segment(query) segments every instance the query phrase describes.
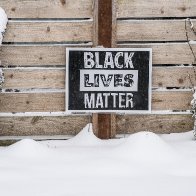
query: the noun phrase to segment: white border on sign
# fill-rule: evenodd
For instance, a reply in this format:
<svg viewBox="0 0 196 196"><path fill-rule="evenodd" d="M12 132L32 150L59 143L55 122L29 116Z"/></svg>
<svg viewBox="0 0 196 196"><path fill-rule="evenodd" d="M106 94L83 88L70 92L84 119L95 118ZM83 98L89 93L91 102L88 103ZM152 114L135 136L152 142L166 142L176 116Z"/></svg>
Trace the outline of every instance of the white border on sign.
<svg viewBox="0 0 196 196"><path fill-rule="evenodd" d="M77 113L82 113L80 112L87 113L114 113L141 114L147 114L151 113L152 101L152 48L73 48L69 47L71 48L66 48L66 69L65 87L66 87L65 94L65 99L66 97L65 104L65 108L66 112ZM69 110L68 106L69 100L69 58L69 51L148 51L150 52L149 67L149 78L148 101L149 109L147 110Z"/></svg>

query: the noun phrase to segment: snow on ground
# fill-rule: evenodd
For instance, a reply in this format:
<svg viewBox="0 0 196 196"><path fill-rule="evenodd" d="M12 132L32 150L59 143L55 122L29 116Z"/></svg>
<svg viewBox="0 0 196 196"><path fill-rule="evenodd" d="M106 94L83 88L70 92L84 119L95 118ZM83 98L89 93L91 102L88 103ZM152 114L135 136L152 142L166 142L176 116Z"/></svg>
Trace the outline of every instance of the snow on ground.
<svg viewBox="0 0 196 196"><path fill-rule="evenodd" d="M127 138L104 141L99 139L93 134L91 125L87 125L78 135L73 138L66 141L53 141L37 142L33 140L27 139L18 142L8 147L0 147L0 195L5 196L93 196L107 196L105 195L117 196L121 195L126 196L196 196L196 142L193 138L193 133L191 132L177 134L159 135L149 132L141 132L131 135Z"/></svg>
<svg viewBox="0 0 196 196"><path fill-rule="evenodd" d="M5 31L8 20L7 16L4 10L0 7L0 45L1 45L3 38L3 34Z"/></svg>

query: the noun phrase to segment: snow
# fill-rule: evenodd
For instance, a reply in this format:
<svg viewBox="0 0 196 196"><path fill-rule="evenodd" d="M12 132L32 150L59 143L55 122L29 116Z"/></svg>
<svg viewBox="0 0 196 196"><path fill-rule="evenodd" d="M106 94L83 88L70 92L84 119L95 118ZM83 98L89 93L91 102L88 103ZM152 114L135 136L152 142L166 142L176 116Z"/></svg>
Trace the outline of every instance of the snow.
<svg viewBox="0 0 196 196"><path fill-rule="evenodd" d="M151 132L138 132L129 137L125 143L118 149L119 153L122 157L122 152L124 157L127 157L132 160L143 162L161 162L165 163L166 162L170 162L176 160L179 155L164 141L157 135ZM129 149L129 153L127 153L127 149Z"/></svg>
<svg viewBox="0 0 196 196"><path fill-rule="evenodd" d="M88 124L78 135L68 140L39 142L29 139L22 140L10 146L0 148L0 195L7 196L66 196L84 196L104 196L109 195L114 196L125 195L142 196L146 195L149 196L196 196L196 190L195 186L196 180L196 142L193 138L193 132L180 133L165 135L159 135L149 132L141 132L133 134L126 138L110 140L99 140L93 133L91 124Z"/></svg>
<svg viewBox="0 0 196 196"><path fill-rule="evenodd" d="M24 139L8 147L3 150L4 155L12 157L17 157L34 158L38 158L42 156L43 154L50 153L49 149L45 146L31 139Z"/></svg>
<svg viewBox="0 0 196 196"><path fill-rule="evenodd" d="M102 140L96 137L93 132L92 125L93 124L89 124L84 128L74 137L70 139L65 143L67 144L77 146L91 146L98 145L102 143Z"/></svg>
<svg viewBox="0 0 196 196"><path fill-rule="evenodd" d="M8 20L7 16L4 10L0 7L0 46L2 44L3 36L3 34L5 31Z"/></svg>

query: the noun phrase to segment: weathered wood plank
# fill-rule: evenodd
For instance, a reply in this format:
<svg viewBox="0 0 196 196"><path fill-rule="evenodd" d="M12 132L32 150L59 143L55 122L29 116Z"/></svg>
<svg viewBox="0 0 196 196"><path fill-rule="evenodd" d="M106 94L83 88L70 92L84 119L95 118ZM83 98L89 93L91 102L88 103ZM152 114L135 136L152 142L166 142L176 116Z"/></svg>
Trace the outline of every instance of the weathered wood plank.
<svg viewBox="0 0 196 196"><path fill-rule="evenodd" d="M21 136L42 135L74 135L78 133L88 122L89 124L89 117L87 116L80 116L50 117L41 117L36 116L32 117L0 117L0 136Z"/></svg>
<svg viewBox="0 0 196 196"><path fill-rule="evenodd" d="M64 111L65 109L65 93L57 92L49 93L0 93L0 112L51 112ZM155 110L186 110L191 109L190 103L192 99L192 92L188 91L153 91L152 96L152 109Z"/></svg>
<svg viewBox="0 0 196 196"><path fill-rule="evenodd" d="M31 21L27 22L23 21L9 21L7 29L3 40L6 44L6 42L42 42L40 43L47 42L76 42L80 41L84 42L88 42L92 41L93 37L93 21L89 20L85 20L87 21L64 21L58 22L54 21L42 22Z"/></svg>
<svg viewBox="0 0 196 196"><path fill-rule="evenodd" d="M49 68L41 69L23 69L7 68L3 70L5 80L3 84L2 83L2 88L7 89L23 89L40 88L61 89L65 88L65 69L47 69ZM166 67L153 67L152 72L152 87L183 87L188 88L192 87L190 80L191 77L192 84L196 84L196 77L195 73L196 71L196 67L190 66L186 67L180 66L170 66ZM189 77L190 74L190 78Z"/></svg>
<svg viewBox="0 0 196 196"><path fill-rule="evenodd" d="M152 48L152 63L155 64L191 64L195 62L194 57L188 43L166 43L164 44L118 44L117 47L134 48ZM194 53L196 53L196 44L191 44L192 50L193 48Z"/></svg>
<svg viewBox="0 0 196 196"><path fill-rule="evenodd" d="M152 76L152 86L155 87L178 87L191 88L192 86L190 80L191 78L192 83L195 84L196 84L196 67L191 66L189 67L185 67L179 66L181 67L175 66L167 67L153 67Z"/></svg>
<svg viewBox="0 0 196 196"><path fill-rule="evenodd" d="M0 140L0 146L9 146L9 145L13 144L19 140Z"/></svg>
<svg viewBox="0 0 196 196"><path fill-rule="evenodd" d="M52 89L65 88L65 70L59 69L3 69L4 76L5 80L3 84L2 83L2 88L9 89L22 89L41 88L48 88Z"/></svg>
<svg viewBox="0 0 196 196"><path fill-rule="evenodd" d="M14 45L6 46L5 45L0 48L0 55L1 63L4 67L9 65L14 66L49 66L66 65L66 47L69 46L58 45L46 46L48 45L30 46L12 46ZM194 58L192 53L188 44L184 43L180 44L135 44L117 45L117 47L140 48L152 48L153 52L153 64L190 64L194 62ZM196 54L196 44L192 44L192 48ZM81 45L77 47L88 47L84 45ZM78 45L73 45L76 47Z"/></svg>
<svg viewBox="0 0 196 196"><path fill-rule="evenodd" d="M117 134L121 134L132 133L142 131L151 131L157 133L173 133L178 132L176 133L182 132L189 131L193 130L194 118L193 120L192 115L182 115L176 114L178 115L117 115Z"/></svg>
<svg viewBox="0 0 196 196"><path fill-rule="evenodd" d="M74 135L78 133L89 121L89 116L76 116L54 117L34 117L0 117L0 136L20 136L43 135ZM189 131L193 129L193 119L191 115L184 114L171 114L167 115L117 115L117 134L133 133L140 131L152 131L156 133L161 133L180 132Z"/></svg>
<svg viewBox="0 0 196 196"><path fill-rule="evenodd" d="M74 2L71 0L27 0L29 1L21 0L1 0L0 3L0 7L2 7L6 12L9 18L92 18L93 14L93 0L75 0Z"/></svg>
<svg viewBox="0 0 196 196"><path fill-rule="evenodd" d="M1 64L4 66L38 66L47 65L51 66L60 65L65 65L66 59L66 47L69 47L67 46L59 46L55 45L51 46L23 46L5 46L5 45L0 48L0 56Z"/></svg>
<svg viewBox="0 0 196 196"><path fill-rule="evenodd" d="M195 34L194 33L191 29L190 23L184 20L125 20L123 21L117 21L117 33L116 37L117 41L121 42L124 41L177 41L185 41L187 40L186 31L187 31L189 39L190 40L195 40L196 38ZM196 20L192 20L192 23L196 25ZM185 21L186 23L186 29L185 26Z"/></svg>
<svg viewBox="0 0 196 196"><path fill-rule="evenodd" d="M117 18L136 17L136 18L143 17L141 18L148 17L192 17L196 16L196 11L195 13L196 7L196 1L194 0L147 0L149 1L143 0L117 0Z"/></svg>
<svg viewBox="0 0 196 196"><path fill-rule="evenodd" d="M190 110L191 108L192 93L191 91L154 91L152 94L152 109L155 110Z"/></svg>
<svg viewBox="0 0 196 196"><path fill-rule="evenodd" d="M65 109L65 98L64 93L0 93L0 112L28 112L26 111L33 112L41 112L48 111L46 112L64 111Z"/></svg>

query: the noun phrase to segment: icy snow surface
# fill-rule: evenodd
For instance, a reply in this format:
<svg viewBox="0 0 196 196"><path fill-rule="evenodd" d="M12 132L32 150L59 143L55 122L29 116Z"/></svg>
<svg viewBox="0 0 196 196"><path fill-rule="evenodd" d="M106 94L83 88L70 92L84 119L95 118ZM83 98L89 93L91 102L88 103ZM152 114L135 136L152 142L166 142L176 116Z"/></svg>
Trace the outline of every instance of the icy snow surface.
<svg viewBox="0 0 196 196"><path fill-rule="evenodd" d="M0 45L1 45L3 38L3 32L5 32L6 27L8 20L7 16L4 10L0 7Z"/></svg>
<svg viewBox="0 0 196 196"><path fill-rule="evenodd" d="M149 132L141 132L131 135L127 138L104 141L97 138L92 131L92 124L85 127L78 135L71 139L64 141L53 141L37 142L33 140L27 139L18 142L8 147L0 147L0 195L5 196L100 196L196 196L196 142L193 138L193 132L164 135L159 135Z"/></svg>

